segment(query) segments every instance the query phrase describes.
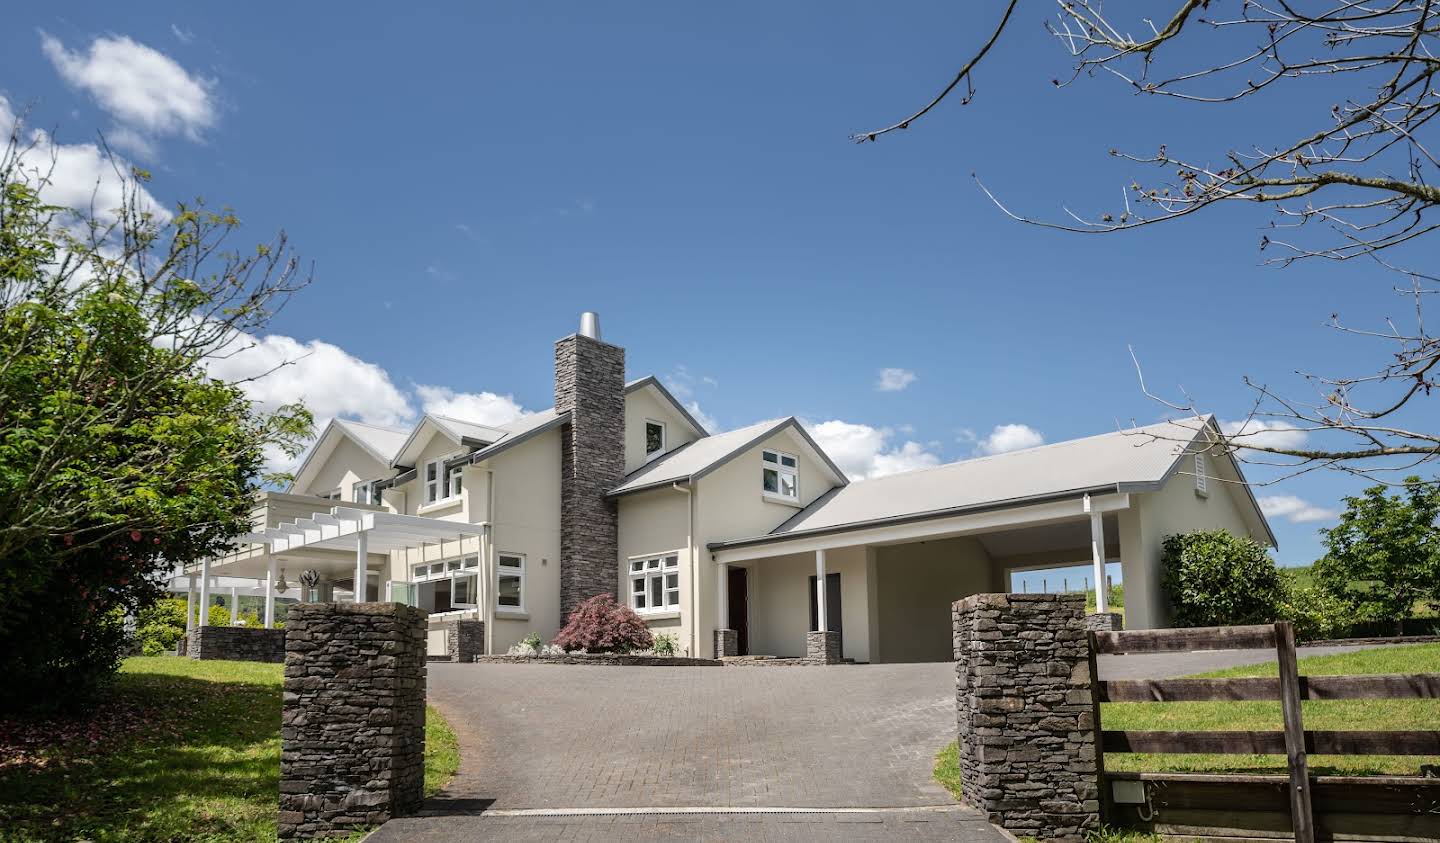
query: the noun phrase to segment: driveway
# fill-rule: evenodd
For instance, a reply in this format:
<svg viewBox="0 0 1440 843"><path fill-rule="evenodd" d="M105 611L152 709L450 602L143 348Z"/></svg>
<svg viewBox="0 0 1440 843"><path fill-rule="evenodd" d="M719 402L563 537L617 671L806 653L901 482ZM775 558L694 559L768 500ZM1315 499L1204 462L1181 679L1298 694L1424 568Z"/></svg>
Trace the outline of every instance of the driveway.
<svg viewBox="0 0 1440 843"><path fill-rule="evenodd" d="M370 841L492 839L706 839L849 840L910 839L997 841L1005 839L976 812L960 806L931 779L934 754L955 737L954 670L952 663L819 667L609 667L435 663L429 667L429 696L453 724L461 743L461 770L445 794L427 804L427 816L390 821Z"/></svg>

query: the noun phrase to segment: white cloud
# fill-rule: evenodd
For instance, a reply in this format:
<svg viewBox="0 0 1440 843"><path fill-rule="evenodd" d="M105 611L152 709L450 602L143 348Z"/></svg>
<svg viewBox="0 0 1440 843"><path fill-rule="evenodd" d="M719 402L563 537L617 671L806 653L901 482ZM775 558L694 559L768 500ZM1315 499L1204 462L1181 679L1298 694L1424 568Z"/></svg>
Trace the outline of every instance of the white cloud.
<svg viewBox="0 0 1440 843"><path fill-rule="evenodd" d="M989 435L980 440L971 432L962 430L962 440L973 441L976 447L976 453L982 455L994 455L1043 445L1045 441L1042 433L1026 424L1013 423L997 425L993 428Z"/></svg>
<svg viewBox="0 0 1440 843"><path fill-rule="evenodd" d="M503 424L517 420L528 413L511 395L501 395L490 392L469 393L455 391L447 387L435 385L416 385L415 390L425 412L491 426Z"/></svg>
<svg viewBox="0 0 1440 843"><path fill-rule="evenodd" d="M901 368L882 368L879 373L875 388L879 391L890 392L904 390L918 378L913 371Z"/></svg>
<svg viewBox="0 0 1440 843"><path fill-rule="evenodd" d="M54 36L41 32L42 51L66 82L89 95L123 127L152 135L181 135L198 141L201 133L216 124L218 113L211 91L216 81L193 75L164 53L124 36L102 36L92 41L87 52L71 51Z"/></svg>
<svg viewBox="0 0 1440 843"><path fill-rule="evenodd" d="M818 444L852 480L860 480L940 465L940 458L925 445L914 441L906 441L896 446L889 442L896 431L890 428L851 423L840 420L831 420L819 423L806 425Z"/></svg>
<svg viewBox="0 0 1440 843"><path fill-rule="evenodd" d="M1259 496L1258 502L1263 513L1268 517L1285 519L1293 523L1305 523L1331 520L1339 517L1338 510L1328 509L1314 505L1297 496L1288 495Z"/></svg>
<svg viewBox="0 0 1440 843"><path fill-rule="evenodd" d="M1308 436L1307 432L1295 429L1291 426L1279 421L1270 421L1252 418L1247 420L1231 421L1221 420L1219 423L1222 431L1238 445L1249 445L1272 448L1293 449L1301 447L1306 443Z"/></svg>
<svg viewBox="0 0 1440 843"><path fill-rule="evenodd" d="M695 419L704 428L712 435L721 432L723 432L716 419L703 411L698 401L692 400L684 403L684 407Z"/></svg>
<svg viewBox="0 0 1440 843"><path fill-rule="evenodd" d="M48 133L37 130L26 132L23 127L18 127L22 137L21 171L32 185L39 184L42 198L50 204L85 211L92 209L102 221L113 220L117 209L124 205L127 186L135 191L137 206L163 223L173 216L152 194L129 178L130 166L121 156L110 157L95 144L57 144ZM16 131L19 118L5 98L0 95L0 143Z"/></svg>
<svg viewBox="0 0 1440 843"><path fill-rule="evenodd" d="M192 42L195 36L193 31L183 29L176 24L172 23L170 27L173 35L183 44L188 44Z"/></svg>

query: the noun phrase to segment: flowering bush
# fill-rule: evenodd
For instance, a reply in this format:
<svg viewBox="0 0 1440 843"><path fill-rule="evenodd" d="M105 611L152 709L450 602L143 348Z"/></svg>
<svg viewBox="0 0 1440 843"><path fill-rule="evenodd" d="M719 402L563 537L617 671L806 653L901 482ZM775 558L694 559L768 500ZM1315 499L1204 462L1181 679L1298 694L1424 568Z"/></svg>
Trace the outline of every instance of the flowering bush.
<svg viewBox="0 0 1440 843"><path fill-rule="evenodd" d="M654 642L653 636L638 615L629 607L618 604L611 595L603 594L584 601L570 615L565 625L552 643L566 651L583 650L592 653L623 653L650 648Z"/></svg>

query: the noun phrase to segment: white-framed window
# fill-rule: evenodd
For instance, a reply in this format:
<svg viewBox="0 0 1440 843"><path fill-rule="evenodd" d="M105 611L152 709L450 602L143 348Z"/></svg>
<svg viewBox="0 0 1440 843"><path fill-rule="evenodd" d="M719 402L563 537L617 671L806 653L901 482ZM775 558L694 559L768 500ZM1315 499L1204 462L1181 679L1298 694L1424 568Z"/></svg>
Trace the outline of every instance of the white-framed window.
<svg viewBox="0 0 1440 843"><path fill-rule="evenodd" d="M1207 477L1207 462L1204 453L1198 453L1194 455L1194 468L1195 490L1196 494L1202 496L1208 496Z"/></svg>
<svg viewBox="0 0 1440 843"><path fill-rule="evenodd" d="M788 500L799 501L798 481L798 460L796 456L787 453L766 449L762 453L762 487L764 494Z"/></svg>
<svg viewBox="0 0 1440 843"><path fill-rule="evenodd" d="M497 554L497 586L496 609L524 612L524 588L525 556L521 554L507 553L502 552Z"/></svg>
<svg viewBox="0 0 1440 843"><path fill-rule="evenodd" d="M479 588L479 556L472 554L455 558L411 565L411 574L415 603L432 612L477 608Z"/></svg>
<svg viewBox="0 0 1440 843"><path fill-rule="evenodd" d="M674 554L657 555L629 559L630 605L638 613L674 611L679 609L680 588L678 578L678 555Z"/></svg>
<svg viewBox="0 0 1440 843"><path fill-rule="evenodd" d="M337 488L336 489L328 491L319 495L320 498L327 500L340 502L342 499L341 489Z"/></svg>
<svg viewBox="0 0 1440 843"><path fill-rule="evenodd" d="M378 481L362 481L352 484L352 501L357 503L381 505L381 490L378 486Z"/></svg>
<svg viewBox="0 0 1440 843"><path fill-rule="evenodd" d="M447 472L444 465L446 461L458 456L458 454L450 454L425 463L424 468L425 503L432 503L457 497L462 490L462 475L463 467L458 465L451 468Z"/></svg>
<svg viewBox="0 0 1440 843"><path fill-rule="evenodd" d="M666 447L666 426L664 422L650 419L646 419L644 425L646 460L651 460L665 453Z"/></svg>

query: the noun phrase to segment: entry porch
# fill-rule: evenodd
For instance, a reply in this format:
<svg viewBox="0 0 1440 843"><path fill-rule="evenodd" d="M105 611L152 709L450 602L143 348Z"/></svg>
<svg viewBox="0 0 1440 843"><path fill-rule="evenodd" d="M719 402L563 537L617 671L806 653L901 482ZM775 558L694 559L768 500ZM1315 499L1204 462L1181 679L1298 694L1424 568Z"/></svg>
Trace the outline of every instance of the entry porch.
<svg viewBox="0 0 1440 843"><path fill-rule="evenodd" d="M716 654L805 658L822 662L920 662L953 660L951 607L955 601L976 593L1010 591L1011 574L1024 570L1089 565L1089 583L1107 581L1107 568L1125 557L1138 558L1138 548L1124 548L1122 521L1132 502L1127 494L1081 497L1028 506L802 536L778 536L712 547L718 590ZM1099 589L1097 613L1108 612L1106 589Z"/></svg>

